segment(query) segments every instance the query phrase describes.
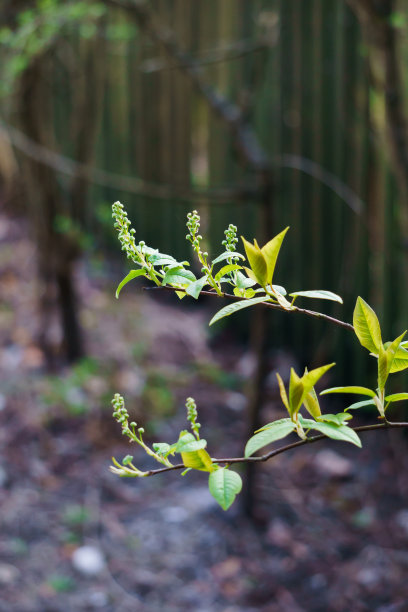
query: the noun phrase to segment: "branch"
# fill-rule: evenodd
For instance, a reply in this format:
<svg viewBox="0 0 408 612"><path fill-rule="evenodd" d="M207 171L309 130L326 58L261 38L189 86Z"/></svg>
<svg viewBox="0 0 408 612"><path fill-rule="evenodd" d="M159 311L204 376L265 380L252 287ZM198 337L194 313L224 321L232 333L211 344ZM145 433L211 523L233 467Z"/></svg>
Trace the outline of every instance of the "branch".
<svg viewBox="0 0 408 612"><path fill-rule="evenodd" d="M354 328L352 324L343 321L322 313L306 309L293 306L291 310L286 309L279 304L268 302L262 302L258 305L261 305L288 313L299 313L316 318L325 320L331 323L354 332ZM199 295L203 295L217 297L222 297L234 301L242 301L244 298L232 294L224 293L220 296L213 291L202 290ZM160 290L165 290L175 292L181 290L172 287L164 286L158 287L155 286L151 287L143 287L143 291Z"/></svg>
<svg viewBox="0 0 408 612"><path fill-rule="evenodd" d="M324 439L331 439L324 435L318 435L313 437L298 441L273 450L263 455L252 457L220 458L212 458L212 463L222 464L245 463L254 463L265 462L283 453L302 446L320 441ZM351 429L356 432L361 433L367 431L371 431L383 429L398 428L408 428L408 422L387 422L384 423L360 426ZM145 477L151 476L175 470L186 469L185 465L182 463L168 467L151 470L143 473Z"/></svg>
<svg viewBox="0 0 408 612"><path fill-rule="evenodd" d="M236 200L245 200L250 196L255 197L257 193L255 185L248 185L240 187L226 187L202 189L153 183L147 182L139 178L117 174L79 162L58 153L38 143L20 131L0 120L0 135L22 153L37 162L65 175L88 180L95 184L109 187L148 197L156 198L182 200L198 200L207 199L212 203Z"/></svg>
<svg viewBox="0 0 408 612"><path fill-rule="evenodd" d="M223 48L215 49L197 55L193 58L197 66L211 65L211 64L234 60L255 52L263 51L271 46L267 41L240 40ZM181 67L179 63L169 63L161 58L151 58L142 62L140 69L142 72L150 74L164 70L170 70L177 69Z"/></svg>
<svg viewBox="0 0 408 612"><path fill-rule="evenodd" d="M173 32L157 24L144 1L136 0L104 0L106 4L119 8L127 12L138 24L141 29L147 33L150 38L161 46L169 57L188 78L197 91L203 96L212 112L220 117L224 123L231 131L237 147L243 157L253 170L262 173L269 173L271 169L270 161L260 144L254 131L245 119L239 107L232 103L213 88L204 78L199 63L192 58L190 54L180 49Z"/></svg>

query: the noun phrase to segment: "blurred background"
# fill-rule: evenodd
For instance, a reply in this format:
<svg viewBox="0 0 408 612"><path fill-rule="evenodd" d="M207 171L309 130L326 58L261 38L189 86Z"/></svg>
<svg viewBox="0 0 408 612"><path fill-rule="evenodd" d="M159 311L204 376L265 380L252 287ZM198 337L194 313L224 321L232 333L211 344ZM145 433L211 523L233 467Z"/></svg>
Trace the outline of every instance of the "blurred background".
<svg viewBox="0 0 408 612"><path fill-rule="evenodd" d="M298 304L351 322L356 295L361 295L378 313L386 339L394 338L407 327L408 209L408 40L408 5L401 0L85 0L2 0L0 32L0 388L1 611L32 612L81 610L199 612L396 611L408 609L408 562L407 439L398 432L365 435L363 452L329 442L280 457L256 470L243 467L246 489L231 510L223 514L209 494L203 474L170 474L137 482L120 480L108 472L110 457L132 453L142 470L151 463L124 442L110 413L113 392L123 393L131 416L145 427L148 441L174 441L185 424L185 398L192 394L198 402L199 418L213 456L241 456L245 441L259 424L283 415L274 374L335 361L338 367L326 377L326 384L375 384L374 363L349 332L312 319L261 310L237 314L208 329L208 321L220 305L210 298L188 303L164 292L147 292L134 280L115 301L115 288L129 269L112 226L111 204L122 200L140 241L180 259L192 259L185 226L187 211L198 209L208 252L216 257L229 222L238 225L238 234L263 243L290 224L274 279L289 290L328 289L343 296L344 305L315 301ZM403 391L404 374L392 379L391 390ZM403 405L392 416L406 418Z"/></svg>

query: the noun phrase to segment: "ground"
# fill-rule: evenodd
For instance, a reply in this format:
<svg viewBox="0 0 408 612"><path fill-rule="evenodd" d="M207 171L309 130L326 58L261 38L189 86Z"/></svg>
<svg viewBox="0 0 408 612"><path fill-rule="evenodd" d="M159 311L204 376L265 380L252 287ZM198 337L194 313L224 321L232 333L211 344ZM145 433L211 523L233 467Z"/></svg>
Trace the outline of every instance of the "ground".
<svg viewBox="0 0 408 612"><path fill-rule="evenodd" d="M250 378L253 360L248 350L226 334L217 340L206 332L212 304L183 305L173 296L150 296L129 285L117 303L112 294L121 273L107 272L105 264L95 260L82 265L77 272L89 359L49 376L35 340L36 324L35 251L21 222L1 216L0 221L0 281L2 300L0 311L0 379L0 487L1 521L0 558L1 612L70 612L98 610L109 612L249 612L257 610L267 612L394 612L408 610L408 445L401 431L365 433L363 450L329 441L282 455L258 468L254 520L245 517L238 500L228 512L222 512L208 492L205 474L175 472L147 479L123 481L108 471L112 454L120 459L130 451L139 467L154 466L139 450L128 445L111 416L110 399L115 390L124 395L133 418L146 427L148 441L174 441L185 424L184 398L193 394L197 398L204 437L213 456L242 455L245 436L245 381ZM263 419L283 415L272 374ZM272 354L270 368L288 369L288 357ZM58 327L51 320L52 330L58 343Z"/></svg>

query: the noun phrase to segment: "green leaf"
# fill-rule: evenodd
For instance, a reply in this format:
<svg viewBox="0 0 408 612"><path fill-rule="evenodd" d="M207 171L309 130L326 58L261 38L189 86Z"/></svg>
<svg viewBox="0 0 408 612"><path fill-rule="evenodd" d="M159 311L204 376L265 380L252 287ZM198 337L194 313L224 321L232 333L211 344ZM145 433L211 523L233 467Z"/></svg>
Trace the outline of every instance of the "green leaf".
<svg viewBox="0 0 408 612"><path fill-rule="evenodd" d="M245 249L248 260L252 271L258 283L263 286L267 283L267 275L268 271L267 264L266 260L260 248L257 243L253 245L241 236Z"/></svg>
<svg viewBox="0 0 408 612"><path fill-rule="evenodd" d="M362 444L356 432L346 425L341 425L339 426L332 423L322 422L317 422L310 419L304 419L299 414L299 419L302 426L306 429L312 429L318 431L326 436L335 440L343 441L351 443L361 448Z"/></svg>
<svg viewBox="0 0 408 612"><path fill-rule="evenodd" d="M168 284L173 285L181 285L182 287L186 287L196 280L195 275L190 271L180 267L168 269L163 279L162 284L164 286Z"/></svg>
<svg viewBox="0 0 408 612"><path fill-rule="evenodd" d="M277 427L278 425L285 424L291 424L292 427L294 427L294 423L293 423L292 419L285 417L287 418L282 418L272 422L268 423L260 428L253 433L255 434L269 429L272 427Z"/></svg>
<svg viewBox="0 0 408 612"><path fill-rule="evenodd" d="M203 288L207 283L207 276L203 276L186 287L185 292L189 295L196 299L198 299L200 293Z"/></svg>
<svg viewBox="0 0 408 612"><path fill-rule="evenodd" d="M160 253L155 253L147 256L148 261L154 265L155 266L165 266L178 263L176 259L173 257L169 255Z"/></svg>
<svg viewBox="0 0 408 612"><path fill-rule="evenodd" d="M379 348L378 361L378 386L380 390L384 389L389 372L390 366L391 368L392 359L381 344Z"/></svg>
<svg viewBox="0 0 408 612"><path fill-rule="evenodd" d="M158 454L163 456L164 455L169 454L170 451L171 453L171 447L169 444L165 443L153 443L152 447L154 451Z"/></svg>
<svg viewBox="0 0 408 612"><path fill-rule="evenodd" d="M352 419L352 415L349 414L345 412L341 412L343 413L333 414L326 414L320 415L318 419L316 420L320 421L332 423L339 426L345 424L348 420Z"/></svg>
<svg viewBox="0 0 408 612"><path fill-rule="evenodd" d="M343 387L336 387L327 389L321 392L320 395L324 395L334 393L347 393L365 395L372 397L376 397L376 393L372 390L364 387L358 386L345 386Z"/></svg>
<svg viewBox="0 0 408 612"><path fill-rule="evenodd" d="M331 368L336 364L331 362L331 364L325 365L305 373L301 379L304 389L304 393L308 393L315 385L322 376Z"/></svg>
<svg viewBox="0 0 408 612"><path fill-rule="evenodd" d="M290 410L289 403L285 387L282 379L278 372L276 375L277 377L279 388L281 398L284 405L290 414Z"/></svg>
<svg viewBox="0 0 408 612"><path fill-rule="evenodd" d="M233 257L237 257L244 260L245 258L241 253L235 252L226 251L220 255L215 259L212 261L212 265L214 265L220 262Z"/></svg>
<svg viewBox="0 0 408 612"><path fill-rule="evenodd" d="M118 286L116 290L116 298L118 298L122 288L129 282L133 279L138 277L141 276L145 276L147 272L143 269L139 269L137 270L131 270L128 274L121 282Z"/></svg>
<svg viewBox="0 0 408 612"><path fill-rule="evenodd" d="M387 380L388 376L391 372L392 365L397 354L402 340L407 332L405 331L392 342L389 343L386 350L387 360L387 368L385 380ZM382 388L386 385L384 380L384 386L380 388Z"/></svg>
<svg viewBox="0 0 408 612"><path fill-rule="evenodd" d="M348 406L345 410L352 410L357 409L368 406L376 406L375 402L372 400L362 400L364 401L357 402L352 404Z"/></svg>
<svg viewBox="0 0 408 612"><path fill-rule="evenodd" d="M287 227L271 240L263 246L261 250L266 262L267 266L267 284L272 284L272 281L275 268L280 249L284 238L289 228Z"/></svg>
<svg viewBox="0 0 408 612"><path fill-rule="evenodd" d="M301 405L304 392L304 387L302 381L296 373L292 367L291 369L289 387L289 407L291 416L297 413Z"/></svg>
<svg viewBox="0 0 408 612"><path fill-rule="evenodd" d="M395 393L397 394L392 394L385 397L385 401L390 402L394 402L399 401L408 400L408 393Z"/></svg>
<svg viewBox="0 0 408 612"><path fill-rule="evenodd" d="M378 319L373 309L360 297L358 297L356 303L353 315L353 324L355 332L362 346L363 346L376 355L378 355L380 346L382 345L381 331Z"/></svg>
<svg viewBox="0 0 408 612"><path fill-rule="evenodd" d="M264 295L263 297L259 297L232 303L218 311L214 316L209 323L210 326L217 321L236 312L240 310L260 303L270 301Z"/></svg>
<svg viewBox="0 0 408 612"><path fill-rule="evenodd" d="M284 296L287 295L287 292L285 288L279 285L277 285L273 284L272 287L275 292L279 293Z"/></svg>
<svg viewBox="0 0 408 612"><path fill-rule="evenodd" d="M247 278L243 273L238 271L236 275L236 286L241 289L245 289L251 287L256 284L256 280L255 280L251 278Z"/></svg>
<svg viewBox="0 0 408 612"><path fill-rule="evenodd" d="M402 346L407 344L404 342L399 347L396 352L390 368L390 373L395 373L399 371L402 371L408 368L408 351Z"/></svg>
<svg viewBox="0 0 408 612"><path fill-rule="evenodd" d="M290 294L291 297L299 297L297 296L312 298L317 298L329 300L338 302L343 303L342 298L336 294L330 291L324 290L310 290L306 291L299 291L291 293Z"/></svg>
<svg viewBox="0 0 408 612"><path fill-rule="evenodd" d="M269 424L267 429L263 429L250 438L247 443L245 449L245 457L248 457L252 455L261 448L275 441L283 438L290 434L294 429L294 423L289 419L282 419L274 423Z"/></svg>
<svg viewBox="0 0 408 612"><path fill-rule="evenodd" d="M193 452L181 452L181 457L184 465L188 468L195 469L201 471L211 472L214 468L212 463L211 458L207 451L203 449L198 450Z"/></svg>
<svg viewBox="0 0 408 612"><path fill-rule="evenodd" d="M215 275L214 279L218 282L224 275L229 273L233 271L242 269L242 267L236 264L228 264L220 269L218 273Z"/></svg>
<svg viewBox="0 0 408 612"><path fill-rule="evenodd" d="M182 452L186 453L200 450L205 448L207 444L205 439L197 440L194 435L188 432L181 432L179 439L175 447L175 452L182 453Z"/></svg>
<svg viewBox="0 0 408 612"><path fill-rule="evenodd" d="M211 473L209 477L209 489L211 494L224 510L227 510L233 503L237 494L239 494L242 488L242 481L240 476L235 472L226 468L219 468Z"/></svg>
<svg viewBox="0 0 408 612"><path fill-rule="evenodd" d="M303 403L307 411L316 419L321 415L321 411L318 399L315 391L313 388L310 392L305 395L303 399Z"/></svg>

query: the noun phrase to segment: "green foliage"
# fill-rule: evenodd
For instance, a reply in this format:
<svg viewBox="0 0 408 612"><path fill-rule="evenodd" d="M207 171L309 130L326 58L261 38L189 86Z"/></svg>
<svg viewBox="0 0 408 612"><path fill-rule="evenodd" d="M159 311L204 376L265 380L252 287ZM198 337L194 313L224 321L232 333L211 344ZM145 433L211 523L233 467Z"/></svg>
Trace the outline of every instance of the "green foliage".
<svg viewBox="0 0 408 612"><path fill-rule="evenodd" d="M209 475L209 489L214 498L224 510L227 510L233 503L237 494L239 494L242 488L242 482L241 477L237 473L226 468L218 468Z"/></svg>
<svg viewBox="0 0 408 612"><path fill-rule="evenodd" d="M202 291L232 301L211 317L210 325L240 310L263 304L289 312L298 311L320 317L325 315L299 309L293 304L297 298L323 299L342 303L341 297L331 291L319 290L290 292L291 302L286 299L287 289L273 283L278 256L285 236L289 228L286 228L261 248L256 241L250 242L242 237L248 265L241 265L245 257L235 250L237 242L237 228L231 224L225 231L224 250L212 260L201 247L200 218L196 210L187 215L188 233L186 237L201 265L202 276L197 279L189 269L189 262L179 262L174 258L148 246L142 241L136 244L133 230L122 205L117 201L113 206L113 214L121 245L127 256L137 267L129 272L118 286L117 295L128 282L142 276L159 286L172 288L179 297L190 296L197 300ZM262 458L252 457L260 450L292 434L298 437L297 443L281 447L278 452L324 437L361 447L361 442L356 432L349 423L353 416L349 411L367 407L375 407L386 422L385 412L391 403L408 399L408 393L401 392L385 396L385 387L390 374L408 368L408 342L403 342L405 332L392 341L383 343L380 324L374 311L362 298L358 296L353 316L353 326L331 318L330 320L354 330L359 341L378 361L378 385L376 390L357 385L336 387L324 390L320 395L339 393L362 395L370 398L349 405L337 414L323 414L315 388L326 372L336 364L332 363L305 371L301 376L291 367L288 390L278 372L277 377L281 399L288 416L276 420L261 427L246 443L244 457L234 458L233 462L264 460L275 455L275 448ZM144 430L131 422L122 397L117 393L113 399L114 417L121 426L123 435L143 448L147 454L164 467L158 470L140 471L133 463L133 456L127 455L120 463L113 458L112 472L123 477L146 477L165 470L186 468L185 473L192 469L209 473L209 491L224 510L229 508L242 488L242 481L238 474L220 463L228 464L231 460L212 458L207 450L207 441L201 438L196 402L191 397L186 400L187 418L192 431L183 430L175 443L157 442L149 446L143 439ZM180 454L182 464L173 464L170 458ZM307 418L301 413L302 407L309 414ZM225 292L226 286L232 287L232 293Z"/></svg>
<svg viewBox="0 0 408 612"><path fill-rule="evenodd" d="M360 386L349 386L326 389L321 395L332 393L349 393L370 396L371 400L350 405L347 410L356 409L370 405L375 405L381 418L385 418L385 412L389 404L397 400L385 398L385 388L389 375L408 368L408 353L405 349L403 341L406 331L399 336L393 341L383 343L380 324L375 312L362 298L358 296L353 316L353 322L354 330L361 345L370 351L370 355L374 356L377 360L377 387L376 391ZM388 398L398 396L403 399L405 394L397 394Z"/></svg>
<svg viewBox="0 0 408 612"><path fill-rule="evenodd" d="M18 78L32 63L39 56L52 49L53 45L68 32L72 32L84 39L92 38L97 32L97 25L106 13L107 9L103 2L92 2L73 0L69 1L55 0L36 0L31 8L23 10L17 14L17 24L15 28L6 27L0 28L0 51L2 55L2 65L0 71L0 96L10 95Z"/></svg>

